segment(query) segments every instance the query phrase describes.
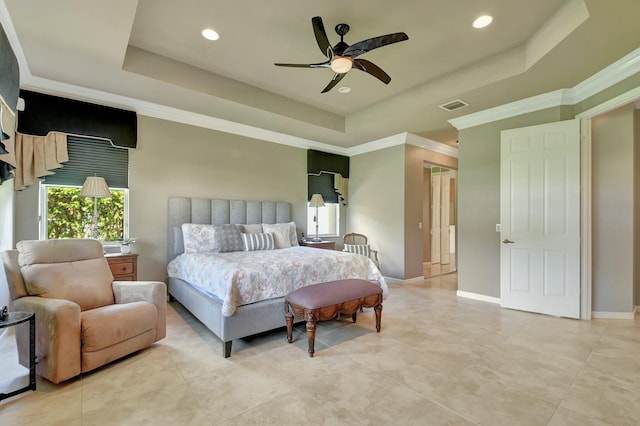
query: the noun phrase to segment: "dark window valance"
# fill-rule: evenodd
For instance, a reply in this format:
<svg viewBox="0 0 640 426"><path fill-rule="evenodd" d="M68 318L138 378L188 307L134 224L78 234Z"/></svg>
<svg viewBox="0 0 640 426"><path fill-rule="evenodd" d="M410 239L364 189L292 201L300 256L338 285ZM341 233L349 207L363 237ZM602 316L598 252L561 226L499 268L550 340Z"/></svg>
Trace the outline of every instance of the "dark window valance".
<svg viewBox="0 0 640 426"><path fill-rule="evenodd" d="M349 157L315 150L307 150L307 156L308 174L318 175L322 172L333 173L339 173L344 178L349 178Z"/></svg>
<svg viewBox="0 0 640 426"><path fill-rule="evenodd" d="M25 90L20 90L20 97L25 100L25 110L19 113L18 132L26 134L43 136L52 131L57 131L72 134L90 136L109 139L117 146L128 148L135 148L137 141L137 118L135 112L78 101Z"/></svg>
<svg viewBox="0 0 640 426"><path fill-rule="evenodd" d="M315 150L307 150L308 179L308 199L309 201L314 193L318 193L322 194L324 201L328 203L336 203L340 202L344 205L347 205L347 180L349 176L349 157Z"/></svg>
<svg viewBox="0 0 640 426"><path fill-rule="evenodd" d="M55 174L46 176L43 180L45 184L82 186L87 176L96 176L104 177L110 188L128 188L128 160L129 150L112 146L109 141L72 136L68 136L67 145L69 161L64 163L63 167L55 170Z"/></svg>

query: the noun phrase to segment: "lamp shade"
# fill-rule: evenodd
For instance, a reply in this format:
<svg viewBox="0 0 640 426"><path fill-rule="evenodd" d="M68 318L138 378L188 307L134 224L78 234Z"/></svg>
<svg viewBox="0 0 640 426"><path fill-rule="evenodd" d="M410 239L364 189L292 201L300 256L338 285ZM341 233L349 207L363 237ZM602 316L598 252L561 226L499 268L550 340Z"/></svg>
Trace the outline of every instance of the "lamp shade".
<svg viewBox="0 0 640 426"><path fill-rule="evenodd" d="M347 72L351 69L353 65L353 61L351 57L345 56L341 56L335 55L331 61L330 67L335 73L339 74L343 74Z"/></svg>
<svg viewBox="0 0 640 426"><path fill-rule="evenodd" d="M79 195L83 196L99 198L107 198L112 197L107 184L104 178L95 176L91 176L86 178Z"/></svg>
<svg viewBox="0 0 640 426"><path fill-rule="evenodd" d="M316 193L312 195L309 206L312 207L321 207L325 206L324 200L321 194L317 193Z"/></svg>

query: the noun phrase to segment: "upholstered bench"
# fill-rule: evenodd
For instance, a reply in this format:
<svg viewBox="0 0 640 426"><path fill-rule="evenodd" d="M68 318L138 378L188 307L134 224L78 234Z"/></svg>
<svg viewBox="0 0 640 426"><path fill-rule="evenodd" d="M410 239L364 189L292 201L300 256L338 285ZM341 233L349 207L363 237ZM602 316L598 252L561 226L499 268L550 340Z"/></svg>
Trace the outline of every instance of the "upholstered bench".
<svg viewBox="0 0 640 426"><path fill-rule="evenodd" d="M357 311L364 307L373 307L375 311L377 332L380 332L383 292L381 287L366 280L354 279L347 279L316 284L301 288L292 292L285 297L285 313L287 328L287 341L292 344L292 331L294 317L305 319L308 338L308 355L313 358L316 326L317 321L329 320L340 314L351 314L354 324L357 318Z"/></svg>

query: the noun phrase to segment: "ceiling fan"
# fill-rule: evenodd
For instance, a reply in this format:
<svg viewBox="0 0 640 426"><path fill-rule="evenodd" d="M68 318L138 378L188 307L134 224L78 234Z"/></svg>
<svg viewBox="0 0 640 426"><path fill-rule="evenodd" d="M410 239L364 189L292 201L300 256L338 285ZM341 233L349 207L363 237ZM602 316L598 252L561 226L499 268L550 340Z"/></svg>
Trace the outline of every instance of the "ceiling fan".
<svg viewBox="0 0 640 426"><path fill-rule="evenodd" d="M391 81L391 77L380 68L371 62L357 57L371 50L391 44L407 40L409 37L403 32L394 33L371 38L349 45L342 40L350 29L349 25L343 23L336 25L335 30L340 37L340 41L332 47L329 42L321 17L312 17L312 24L317 44L324 55L328 58L325 62L310 64L297 64L275 63L276 66L310 68L330 68L336 73L330 83L320 93L326 93L334 87L343 79L347 72L354 68L367 73L387 84Z"/></svg>

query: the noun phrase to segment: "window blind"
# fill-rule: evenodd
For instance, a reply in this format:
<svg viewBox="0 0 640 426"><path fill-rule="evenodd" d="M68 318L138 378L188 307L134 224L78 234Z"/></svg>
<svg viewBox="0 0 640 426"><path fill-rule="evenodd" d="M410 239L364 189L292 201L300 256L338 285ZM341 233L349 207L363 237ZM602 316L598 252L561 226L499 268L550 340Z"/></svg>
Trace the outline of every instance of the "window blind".
<svg viewBox="0 0 640 426"><path fill-rule="evenodd" d="M99 176L105 179L109 187L116 188L128 188L128 149L115 147L107 140L103 140L69 135L67 142L69 161L63 164L62 168L54 170L56 174L45 176L44 180L45 184L64 185L74 185L81 186L88 176Z"/></svg>
<svg viewBox="0 0 640 426"><path fill-rule="evenodd" d="M334 175L332 174L321 173L319 176L311 175L308 176L308 201L310 201L313 194L318 193L322 195L325 203L339 203L338 195L334 188Z"/></svg>

